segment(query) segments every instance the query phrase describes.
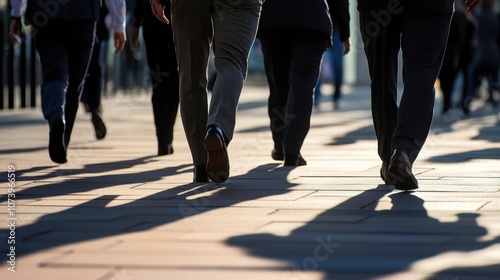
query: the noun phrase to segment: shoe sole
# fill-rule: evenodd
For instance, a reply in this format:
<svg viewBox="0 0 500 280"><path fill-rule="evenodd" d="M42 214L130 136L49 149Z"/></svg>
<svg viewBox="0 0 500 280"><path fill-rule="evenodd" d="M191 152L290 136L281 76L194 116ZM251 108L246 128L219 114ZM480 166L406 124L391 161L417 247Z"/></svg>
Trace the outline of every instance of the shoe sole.
<svg viewBox="0 0 500 280"><path fill-rule="evenodd" d="M158 152L157 155L160 156L173 154L174 152L172 145L168 145L168 146L165 147L167 148L158 148Z"/></svg>
<svg viewBox="0 0 500 280"><path fill-rule="evenodd" d="M386 184L390 185L394 185L398 189L407 191L411 190L418 189L418 181L411 172L405 165L401 163L402 164L394 164L390 166L387 173Z"/></svg>
<svg viewBox="0 0 500 280"><path fill-rule="evenodd" d="M49 155L52 161L56 163L62 164L67 162L66 153L66 149L65 149L63 137L64 137L64 128L65 130L64 124L62 120L59 120L52 123L49 135Z"/></svg>
<svg viewBox="0 0 500 280"><path fill-rule="evenodd" d="M229 176L229 160L227 150L224 144L218 136L214 135L209 135L205 138L204 145L206 150L208 154L208 157L206 169L208 177L213 181L217 183L221 183L226 181Z"/></svg>
<svg viewBox="0 0 500 280"><path fill-rule="evenodd" d="M290 161L285 160L284 162L284 166L303 166L307 165L307 163L304 159L300 159L299 157L299 159L292 161L288 160Z"/></svg>
<svg viewBox="0 0 500 280"><path fill-rule="evenodd" d="M271 156L273 160L280 161L284 160L284 156L283 153L271 153Z"/></svg>
<svg viewBox="0 0 500 280"><path fill-rule="evenodd" d="M103 139L106 135L107 131L106 127L101 117L97 114L92 114L91 120L94 126L96 138L99 140Z"/></svg>

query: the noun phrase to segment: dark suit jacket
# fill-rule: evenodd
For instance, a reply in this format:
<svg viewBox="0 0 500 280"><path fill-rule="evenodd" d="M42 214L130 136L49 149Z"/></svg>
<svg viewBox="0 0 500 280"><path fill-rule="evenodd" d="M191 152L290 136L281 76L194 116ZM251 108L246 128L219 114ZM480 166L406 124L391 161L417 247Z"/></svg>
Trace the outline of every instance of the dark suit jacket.
<svg viewBox="0 0 500 280"><path fill-rule="evenodd" d="M377 9L382 7L386 7L389 1L390 0L358 0L358 10L362 10Z"/></svg>
<svg viewBox="0 0 500 280"><path fill-rule="evenodd" d="M350 27L349 0L327 0L329 7L330 14L333 24L334 28L336 28L340 33L340 40L343 41L350 37Z"/></svg>
<svg viewBox="0 0 500 280"><path fill-rule="evenodd" d="M332 24L331 17L333 16L334 20L338 25L343 40L349 37L349 21L348 0L328 0L328 5L326 0L269 0L264 2L260 21L259 30L272 29L292 29L296 28L303 29L308 29L320 32L330 36L332 31Z"/></svg>
<svg viewBox="0 0 500 280"><path fill-rule="evenodd" d="M51 0L28 0L27 3L26 13L25 15L27 20L34 25L40 27L46 23L50 19L63 19L67 20L82 19L87 19L95 21L98 21L99 18L100 0L61 0L57 1Z"/></svg>

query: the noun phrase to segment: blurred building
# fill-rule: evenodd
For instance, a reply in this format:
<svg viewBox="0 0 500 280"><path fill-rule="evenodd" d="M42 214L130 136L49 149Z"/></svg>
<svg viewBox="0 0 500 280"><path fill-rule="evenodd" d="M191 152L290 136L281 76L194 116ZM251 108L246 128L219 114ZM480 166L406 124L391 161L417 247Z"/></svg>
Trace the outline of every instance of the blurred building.
<svg viewBox="0 0 500 280"><path fill-rule="evenodd" d="M145 54L143 50L136 52L131 51L128 44L123 52L114 56L113 44L109 44L108 67L108 81L106 89L108 94L120 90L130 91L141 90L149 85L147 64L145 60ZM8 41L7 30L8 26L9 14L8 8L9 0L0 0L0 59L1 65L0 70L0 79L1 83L0 94L0 104L3 109L3 100L8 98L6 92L10 90L7 85L12 78L9 74L8 67L14 67L14 77L21 71L18 70L22 56L30 54L30 43L27 39L25 50L20 51L17 45L13 50ZM350 0L351 26L351 52L345 57L344 64L344 80L346 84L363 85L369 85L369 78L366 59L364 54L363 45L359 28L359 22L357 8L357 1ZM257 40L249 57L249 75L262 75L264 72L262 57L260 50L260 45ZM132 12L135 4L135 0L126 0L128 9L128 26L132 27ZM30 84L30 79L37 79L36 75L27 75L25 83ZM500 1L495 1L495 10L500 13ZM14 84L19 84L24 79L14 78ZM14 63L9 63L9 55L14 55ZM28 63L26 73L30 73L30 63ZM375 22L374 24L382 25L384 22Z"/></svg>

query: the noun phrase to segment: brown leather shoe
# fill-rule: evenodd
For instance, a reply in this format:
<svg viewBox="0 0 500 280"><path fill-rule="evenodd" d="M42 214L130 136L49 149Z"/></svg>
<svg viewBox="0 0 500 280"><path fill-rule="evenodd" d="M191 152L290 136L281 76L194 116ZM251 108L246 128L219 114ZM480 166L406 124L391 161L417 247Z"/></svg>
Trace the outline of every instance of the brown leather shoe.
<svg viewBox="0 0 500 280"><path fill-rule="evenodd" d="M207 160L206 172L209 178L213 181L217 183L221 183L227 180L229 176L230 167L226 144L223 133L216 125L209 125L206 136L204 141L204 145L208 155Z"/></svg>
<svg viewBox="0 0 500 280"><path fill-rule="evenodd" d="M387 183L393 185L398 189L407 191L409 190L413 190L418 188L418 182L412 172L412 165L409 157L407 153L403 150L395 149L391 158L389 168L387 174Z"/></svg>

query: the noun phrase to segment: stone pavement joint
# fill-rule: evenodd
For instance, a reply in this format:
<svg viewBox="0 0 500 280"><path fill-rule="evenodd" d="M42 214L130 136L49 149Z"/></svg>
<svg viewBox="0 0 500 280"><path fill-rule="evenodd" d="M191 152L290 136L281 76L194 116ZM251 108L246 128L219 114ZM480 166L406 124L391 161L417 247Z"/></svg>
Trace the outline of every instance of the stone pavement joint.
<svg viewBox="0 0 500 280"><path fill-rule="evenodd" d="M0 279L128 280L151 279L294 279L426 279L487 280L498 279L500 270L500 112L476 102L471 118L449 123L437 113L427 142L414 168L421 187L415 192L403 193L383 184L379 176L380 161L377 156L367 87L346 87L340 110L334 110L331 102L325 101L314 109L310 131L301 152L308 162L307 166L291 168L271 159L272 142L267 113L267 87L249 82L242 93L234 139L228 149L232 175L225 184L192 183L191 159L180 119L176 122L172 155L157 157L154 127L149 95L145 93L131 95L120 94L104 99L103 116L109 133L103 141L96 141L89 115L80 110L69 147L67 164L55 165L50 161L47 150L48 128L39 109L0 111L0 158L6 181L8 164L15 166L15 202L8 201L6 184L0 190L0 267ZM16 273L9 271L14 264ZM435 108L441 107L439 98Z"/></svg>

